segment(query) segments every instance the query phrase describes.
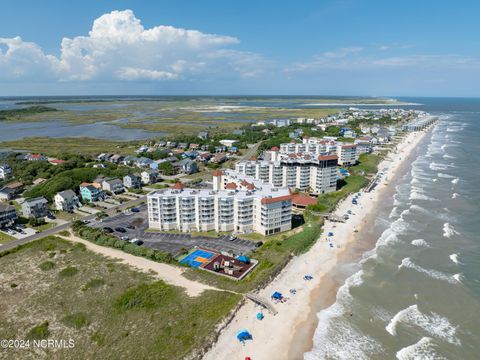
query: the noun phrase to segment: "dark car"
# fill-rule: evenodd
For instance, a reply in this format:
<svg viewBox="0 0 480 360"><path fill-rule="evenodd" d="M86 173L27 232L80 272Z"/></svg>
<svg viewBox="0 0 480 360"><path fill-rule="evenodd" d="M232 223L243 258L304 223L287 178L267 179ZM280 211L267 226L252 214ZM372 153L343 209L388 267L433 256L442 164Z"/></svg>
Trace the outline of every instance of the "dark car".
<svg viewBox="0 0 480 360"><path fill-rule="evenodd" d="M130 210L133 212L137 213L141 211L137 208L131 208Z"/></svg>
<svg viewBox="0 0 480 360"><path fill-rule="evenodd" d="M255 245L257 248L262 246L263 244L263 242L262 241L258 241Z"/></svg>
<svg viewBox="0 0 480 360"><path fill-rule="evenodd" d="M131 229L135 229L135 226L134 226L130 224L126 226L126 228Z"/></svg>
<svg viewBox="0 0 480 360"><path fill-rule="evenodd" d="M112 228L108 227L103 227L103 231L107 233L113 233L114 231Z"/></svg>
<svg viewBox="0 0 480 360"><path fill-rule="evenodd" d="M47 217L48 218L52 220L56 219L56 217L52 214L48 214Z"/></svg>
<svg viewBox="0 0 480 360"><path fill-rule="evenodd" d="M124 233L127 231L123 228L121 227L117 227L116 226L115 231L122 233Z"/></svg>
<svg viewBox="0 0 480 360"><path fill-rule="evenodd" d="M139 246L142 245L143 245L144 241L140 240L138 240L133 243Z"/></svg>

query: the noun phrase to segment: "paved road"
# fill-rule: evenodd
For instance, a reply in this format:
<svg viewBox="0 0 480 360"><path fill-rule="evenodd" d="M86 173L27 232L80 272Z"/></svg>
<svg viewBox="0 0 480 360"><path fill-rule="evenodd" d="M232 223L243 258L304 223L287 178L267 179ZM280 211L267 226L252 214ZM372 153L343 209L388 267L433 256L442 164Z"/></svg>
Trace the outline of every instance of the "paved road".
<svg viewBox="0 0 480 360"><path fill-rule="evenodd" d="M71 221L55 227L33 235L20 239L15 240L2 245L0 245L0 252L1 252L15 248L18 246L34 241L47 236L52 235L67 229L72 225ZM109 215L116 214L116 210L124 210L132 206L136 206L146 201L146 195L141 197L124 203L111 208L104 211ZM97 215L93 214L81 218L81 220L91 220L95 219Z"/></svg>
<svg viewBox="0 0 480 360"><path fill-rule="evenodd" d="M248 148L244 155L240 158L243 160L249 160L252 156L256 156L257 155L257 151L261 143L262 142L255 143L252 147Z"/></svg>

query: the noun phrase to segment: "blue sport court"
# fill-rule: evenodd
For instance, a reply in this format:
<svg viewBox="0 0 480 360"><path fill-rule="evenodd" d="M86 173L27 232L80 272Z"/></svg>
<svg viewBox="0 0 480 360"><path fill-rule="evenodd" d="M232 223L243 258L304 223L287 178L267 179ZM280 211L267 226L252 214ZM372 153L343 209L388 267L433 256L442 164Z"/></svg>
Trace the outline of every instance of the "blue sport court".
<svg viewBox="0 0 480 360"><path fill-rule="evenodd" d="M209 262L212 257L216 255L214 252L207 251L202 249L196 249L180 261L183 264L185 264L195 268L197 268L203 264Z"/></svg>

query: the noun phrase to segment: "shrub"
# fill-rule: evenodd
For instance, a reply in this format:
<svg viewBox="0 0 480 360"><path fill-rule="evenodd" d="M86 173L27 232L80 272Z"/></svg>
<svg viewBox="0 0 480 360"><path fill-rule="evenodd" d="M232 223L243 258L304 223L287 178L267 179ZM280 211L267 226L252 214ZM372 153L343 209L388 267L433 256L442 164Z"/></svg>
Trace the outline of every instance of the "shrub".
<svg viewBox="0 0 480 360"><path fill-rule="evenodd" d="M77 274L78 273L78 269L74 267L67 267L60 271L59 276L62 277L71 277Z"/></svg>
<svg viewBox="0 0 480 360"><path fill-rule="evenodd" d="M26 338L28 340L36 340L43 339L47 338L50 333L48 329L49 323L50 322L46 321L41 324L34 327L27 333Z"/></svg>
<svg viewBox="0 0 480 360"><path fill-rule="evenodd" d="M44 271L47 271L52 269L56 266L55 265L53 262L49 261L45 261L39 265L39 268Z"/></svg>
<svg viewBox="0 0 480 360"><path fill-rule="evenodd" d="M79 313L75 313L65 316L62 320L63 323L68 326L77 329L79 329L89 324L89 322L85 314L80 312Z"/></svg>

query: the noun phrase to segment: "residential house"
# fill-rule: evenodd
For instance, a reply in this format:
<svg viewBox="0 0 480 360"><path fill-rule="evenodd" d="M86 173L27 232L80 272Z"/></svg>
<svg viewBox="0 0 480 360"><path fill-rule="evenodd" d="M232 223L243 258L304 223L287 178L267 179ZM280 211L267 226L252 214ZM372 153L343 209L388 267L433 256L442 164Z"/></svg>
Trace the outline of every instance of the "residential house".
<svg viewBox="0 0 480 360"><path fill-rule="evenodd" d="M220 164L228 160L228 157L226 153L219 153L215 155L210 161L217 164Z"/></svg>
<svg viewBox="0 0 480 360"><path fill-rule="evenodd" d="M187 149L189 146L189 144L185 142L182 142L178 144L178 148L181 149Z"/></svg>
<svg viewBox="0 0 480 360"><path fill-rule="evenodd" d="M234 140L224 139L219 141L220 143L221 144L227 147L229 147L233 146L234 143L238 142L238 140Z"/></svg>
<svg viewBox="0 0 480 360"><path fill-rule="evenodd" d="M136 162L138 158L134 156L127 156L122 160L124 161L122 161L125 166L130 166L135 162Z"/></svg>
<svg viewBox="0 0 480 360"><path fill-rule="evenodd" d="M141 157L136 160L134 164L135 164L135 166L143 168L149 168L152 163L154 163L154 161L152 159L144 157Z"/></svg>
<svg viewBox="0 0 480 360"><path fill-rule="evenodd" d="M167 143L165 142L167 141L162 141L164 140L158 142L158 147L165 147Z"/></svg>
<svg viewBox="0 0 480 360"><path fill-rule="evenodd" d="M6 187L4 187L0 189L0 201L8 201L14 198L15 196L16 195L14 190L10 188Z"/></svg>
<svg viewBox="0 0 480 360"><path fill-rule="evenodd" d="M13 206L8 205L0 204L0 228L4 228L7 227L14 225L15 222L18 216L17 215L15 207Z"/></svg>
<svg viewBox="0 0 480 360"><path fill-rule="evenodd" d="M181 160L178 164L182 172L186 174L192 174L198 172L198 167L195 161L192 160L187 158L188 159Z"/></svg>
<svg viewBox="0 0 480 360"><path fill-rule="evenodd" d="M18 182L13 182L5 185L4 188L4 189L6 188L10 189L10 190L13 195L14 196L19 194L23 192L24 186L25 185L21 182L20 182L16 181Z"/></svg>
<svg viewBox="0 0 480 360"><path fill-rule="evenodd" d="M62 211L70 212L82 206L79 200L75 192L69 189L69 190L62 191L56 194L54 198L55 209Z"/></svg>
<svg viewBox="0 0 480 360"><path fill-rule="evenodd" d="M110 193L115 194L123 192L124 190L123 182L119 179L117 178L113 178L115 179L111 179L103 181L102 185L102 189L105 191L109 191Z"/></svg>
<svg viewBox="0 0 480 360"><path fill-rule="evenodd" d="M66 163L66 161L61 159L50 158L52 159L48 159L48 162L53 165L56 166L61 165L65 163Z"/></svg>
<svg viewBox="0 0 480 360"><path fill-rule="evenodd" d="M41 218L46 216L50 214L50 211L48 207L48 201L43 197L38 197L36 198L28 199L23 202L21 208L22 206L22 212L24 217L29 218Z"/></svg>
<svg viewBox="0 0 480 360"><path fill-rule="evenodd" d="M86 183L82 183L80 186L80 194L83 201L88 202L93 202L97 201L102 200L106 197L104 193L101 189L97 187L92 184Z"/></svg>
<svg viewBox="0 0 480 360"><path fill-rule="evenodd" d="M117 164L121 162L124 158L123 156L116 154L114 155L113 155L109 158L109 162Z"/></svg>
<svg viewBox="0 0 480 360"><path fill-rule="evenodd" d="M149 170L143 171L141 174L141 179L142 183L146 185L149 184L153 184L157 182L158 178L158 171L151 169Z"/></svg>
<svg viewBox="0 0 480 360"><path fill-rule="evenodd" d="M227 147L225 146L215 146L215 153L223 153L227 151Z"/></svg>
<svg viewBox="0 0 480 360"><path fill-rule="evenodd" d="M124 186L127 188L141 188L141 176L137 173L132 173L134 174L129 174L125 176L124 175L123 182Z"/></svg>
<svg viewBox="0 0 480 360"><path fill-rule="evenodd" d="M190 144L189 149L192 150L198 150L200 148L200 144Z"/></svg>
<svg viewBox="0 0 480 360"><path fill-rule="evenodd" d="M202 139L203 140L207 140L209 135L210 134L206 131L202 131L198 133L198 138Z"/></svg>
<svg viewBox="0 0 480 360"><path fill-rule="evenodd" d="M0 180L4 180L7 179L12 176L12 168L7 164L4 164L0 165Z"/></svg>
<svg viewBox="0 0 480 360"><path fill-rule="evenodd" d="M212 157L213 156L210 152L207 152L200 154L198 158L199 158L199 160L205 163L209 161Z"/></svg>
<svg viewBox="0 0 480 360"><path fill-rule="evenodd" d="M237 129L232 132L233 135L237 135L240 136L245 134L245 130L241 129Z"/></svg>
<svg viewBox="0 0 480 360"><path fill-rule="evenodd" d="M102 153L97 156L97 161L105 161L107 157L110 154Z"/></svg>
<svg viewBox="0 0 480 360"><path fill-rule="evenodd" d="M29 161L46 161L47 159L46 157L40 154L27 154L25 157L26 160Z"/></svg>

